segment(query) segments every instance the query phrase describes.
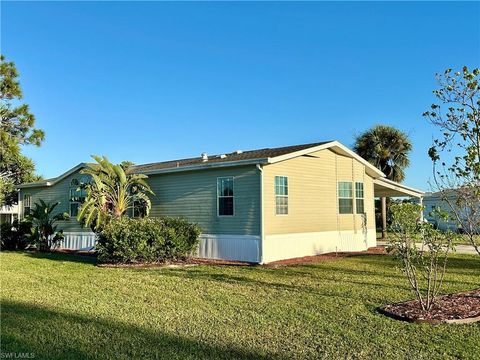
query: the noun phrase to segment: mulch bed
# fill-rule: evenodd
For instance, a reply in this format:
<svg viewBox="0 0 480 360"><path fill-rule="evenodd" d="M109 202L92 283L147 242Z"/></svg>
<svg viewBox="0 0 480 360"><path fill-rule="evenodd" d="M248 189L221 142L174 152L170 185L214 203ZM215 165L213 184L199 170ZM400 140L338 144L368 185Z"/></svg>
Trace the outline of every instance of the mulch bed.
<svg viewBox="0 0 480 360"><path fill-rule="evenodd" d="M438 298L436 303L429 312L423 311L420 306L418 300L414 300L395 304L387 305L378 309L383 314L392 318L409 322L437 324L444 323L457 323L462 324L476 322L480 321L480 288L465 292L445 295Z"/></svg>
<svg viewBox="0 0 480 360"><path fill-rule="evenodd" d="M342 258L361 255L383 255L387 254L385 247L378 246L380 247L372 247L365 251L355 252L344 252L328 253L312 256L308 256L296 258L275 261L267 264L264 266L271 267L275 267L281 265L294 265L312 263L338 260Z"/></svg>
<svg viewBox="0 0 480 360"><path fill-rule="evenodd" d="M178 260L173 262L153 263L113 264L112 263L102 264L98 264L99 267L124 268L149 268L172 267L176 267L200 265L233 266L255 266L259 264L239 261L222 260L198 258L188 258L184 260ZM286 266L338 260L347 257L362 255L382 255L387 254L385 247L380 246L378 247L372 247L365 251L355 252L344 252L328 253L312 256L308 256L277 261L262 265L268 267ZM83 251L63 249L58 249L54 252L86 256L96 257L96 253L93 251Z"/></svg>
<svg viewBox="0 0 480 360"><path fill-rule="evenodd" d="M80 250L62 249L56 249L51 251L55 253L69 254L81 256L85 256L96 257L97 255L95 251L91 250Z"/></svg>

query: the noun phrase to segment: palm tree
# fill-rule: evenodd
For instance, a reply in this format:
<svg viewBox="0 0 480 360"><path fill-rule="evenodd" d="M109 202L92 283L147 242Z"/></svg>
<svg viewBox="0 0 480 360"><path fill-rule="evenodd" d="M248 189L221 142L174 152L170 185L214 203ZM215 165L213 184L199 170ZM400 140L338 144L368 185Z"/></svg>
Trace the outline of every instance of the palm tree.
<svg viewBox="0 0 480 360"><path fill-rule="evenodd" d="M394 127L382 125L377 125L358 136L355 139L354 151L382 171L388 179L398 182L402 182L405 177L404 169L409 166L409 154L412 149L412 145L407 135ZM386 197L381 197L382 211L382 238L386 239L386 229L387 225L386 214Z"/></svg>
<svg viewBox="0 0 480 360"><path fill-rule="evenodd" d="M31 221L33 229L31 238L40 251L47 251L58 244L64 238L63 231L56 231L58 221L69 219L68 213L58 213L55 215L51 215L60 202L52 203L46 203L41 199L36 203L27 216L27 220Z"/></svg>
<svg viewBox="0 0 480 360"><path fill-rule="evenodd" d="M85 184L80 184L80 186L86 188L87 194L85 201L80 208L76 219L95 230L100 230L109 219L113 217L121 217L138 202L143 203L147 216L151 207L151 203L148 194L155 195L145 180L148 176L141 174L132 174L127 172L128 163L124 163L117 165L113 164L105 157L94 156L91 157L97 162L93 164L88 164L86 168L81 171L84 174L90 175L91 181Z"/></svg>

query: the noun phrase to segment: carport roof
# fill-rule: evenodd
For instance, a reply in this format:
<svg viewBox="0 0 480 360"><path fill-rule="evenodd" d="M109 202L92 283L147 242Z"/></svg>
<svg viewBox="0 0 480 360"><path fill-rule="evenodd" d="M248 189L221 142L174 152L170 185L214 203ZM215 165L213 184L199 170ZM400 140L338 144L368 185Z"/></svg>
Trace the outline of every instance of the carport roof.
<svg viewBox="0 0 480 360"><path fill-rule="evenodd" d="M404 185L385 178L374 179L374 197L415 197L419 198L423 197L425 193L423 191L409 187Z"/></svg>

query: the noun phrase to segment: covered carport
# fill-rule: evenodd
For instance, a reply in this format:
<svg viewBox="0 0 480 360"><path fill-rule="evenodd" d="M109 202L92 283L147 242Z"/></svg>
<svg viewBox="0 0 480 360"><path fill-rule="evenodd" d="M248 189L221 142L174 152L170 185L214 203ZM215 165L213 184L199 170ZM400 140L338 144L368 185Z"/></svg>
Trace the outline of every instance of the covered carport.
<svg viewBox="0 0 480 360"><path fill-rule="evenodd" d="M374 196L382 199L382 204L382 238L384 238L386 234L386 230L384 224L386 224L386 197L411 197L418 198L421 205L423 201L424 192L404 185L388 179L384 178L379 178L374 180ZM423 217L423 211L421 215Z"/></svg>

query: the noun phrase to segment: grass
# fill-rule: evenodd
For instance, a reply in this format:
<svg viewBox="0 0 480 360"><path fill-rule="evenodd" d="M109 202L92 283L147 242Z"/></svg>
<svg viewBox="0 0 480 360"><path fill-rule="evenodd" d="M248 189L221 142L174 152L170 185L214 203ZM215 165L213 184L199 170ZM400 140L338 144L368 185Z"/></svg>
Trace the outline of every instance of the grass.
<svg viewBox="0 0 480 360"><path fill-rule="evenodd" d="M472 359L480 355L480 324L431 326L405 323L389 319L377 313L376 308L381 305L411 299L412 295L404 279L396 268L393 259L387 256L360 256L313 264L278 268L202 266L155 269L96 268L92 259L60 254L37 254L4 252L0 254L1 304L1 352L6 353L15 352L34 353L36 359L142 358L189 359L242 358L261 359L321 358L330 359ZM445 292L463 291L479 287L480 261L476 256L457 255L451 258Z"/></svg>

